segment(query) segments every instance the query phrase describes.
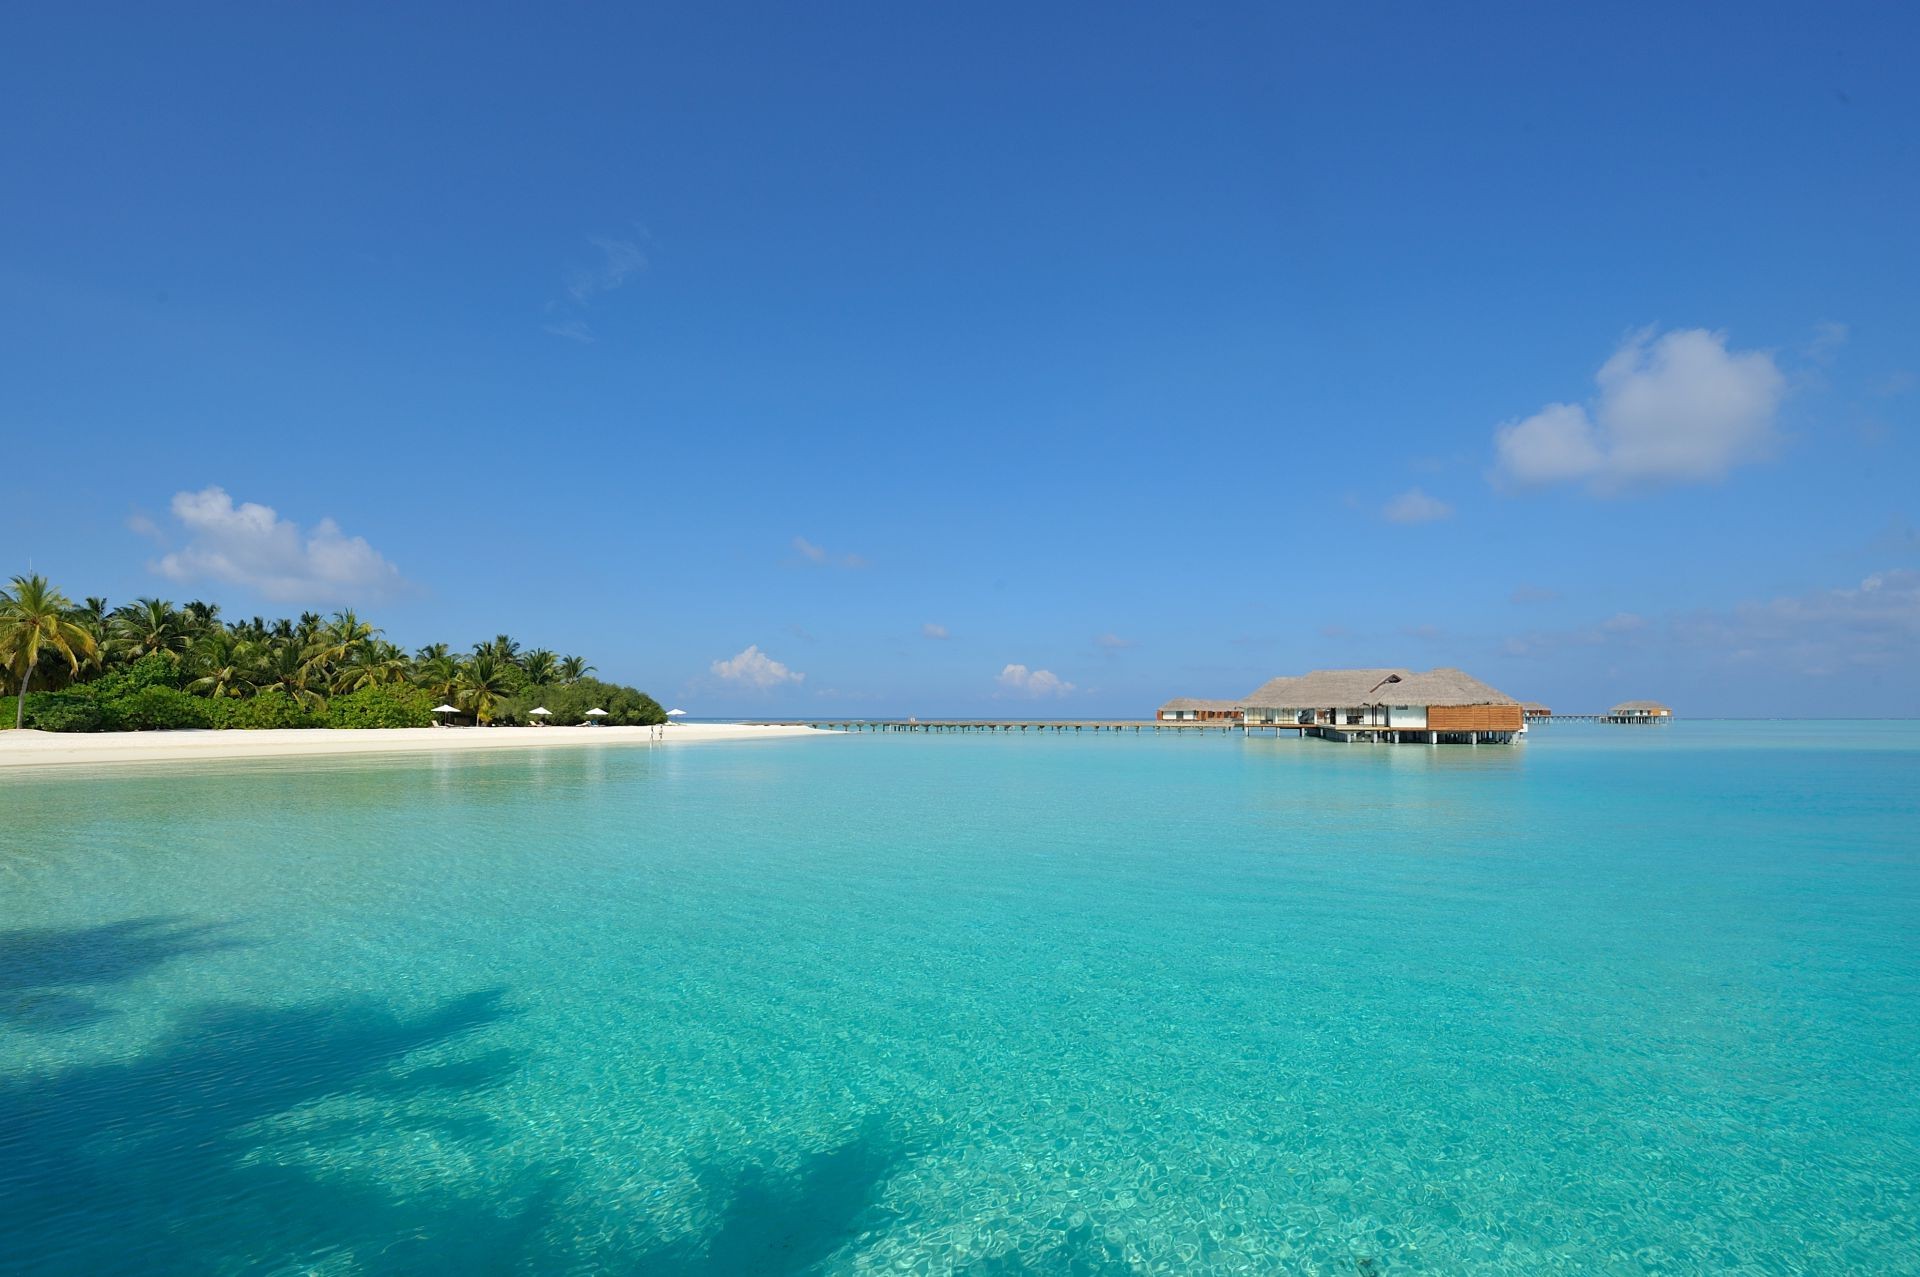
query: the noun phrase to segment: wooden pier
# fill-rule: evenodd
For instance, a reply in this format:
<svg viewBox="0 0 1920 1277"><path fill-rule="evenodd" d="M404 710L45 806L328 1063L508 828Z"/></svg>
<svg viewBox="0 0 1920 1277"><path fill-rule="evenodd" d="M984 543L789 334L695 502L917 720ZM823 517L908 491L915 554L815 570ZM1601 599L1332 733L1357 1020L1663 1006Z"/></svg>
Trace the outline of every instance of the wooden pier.
<svg viewBox="0 0 1920 1277"><path fill-rule="evenodd" d="M1511 742L1515 733L1496 731L1439 731L1380 725L1315 723L1254 723L1182 720L910 720L836 718L832 719L764 720L752 725L799 727L850 733L1000 733L1162 733L1221 736L1287 733L1342 742L1413 744L1490 744Z"/></svg>
<svg viewBox="0 0 1920 1277"><path fill-rule="evenodd" d="M1125 732L1155 732L1232 734L1241 731L1241 724L1226 722L1131 720L965 720L809 719L771 721L754 725L781 726L802 726L822 730L850 732L966 733Z"/></svg>

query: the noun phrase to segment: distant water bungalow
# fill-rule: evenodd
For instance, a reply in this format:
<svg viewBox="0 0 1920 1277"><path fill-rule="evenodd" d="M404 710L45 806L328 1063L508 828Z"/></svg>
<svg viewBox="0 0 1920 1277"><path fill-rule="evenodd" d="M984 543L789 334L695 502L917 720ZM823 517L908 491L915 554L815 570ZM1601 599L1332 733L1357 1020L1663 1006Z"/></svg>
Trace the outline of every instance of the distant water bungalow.
<svg viewBox="0 0 1920 1277"><path fill-rule="evenodd" d="M1524 719L1551 718L1553 712L1551 708L1540 702L1524 702L1522 707Z"/></svg>
<svg viewBox="0 0 1920 1277"><path fill-rule="evenodd" d="M1276 677L1238 701L1177 698L1162 706L1156 717L1162 721L1238 721L1245 730L1288 730L1333 740L1366 740L1390 743L1459 744L1506 743L1525 731L1525 715L1520 702L1460 670L1445 667L1424 672L1398 668L1317 670L1304 675Z"/></svg>
<svg viewBox="0 0 1920 1277"><path fill-rule="evenodd" d="M1240 722L1244 716L1240 704L1232 700L1181 697L1170 700L1156 711L1156 720L1165 722L1198 721Z"/></svg>
<svg viewBox="0 0 1920 1277"><path fill-rule="evenodd" d="M1660 702L1647 700L1631 700L1620 703L1611 708L1604 717L1606 722L1619 723L1659 723L1671 721L1674 710Z"/></svg>

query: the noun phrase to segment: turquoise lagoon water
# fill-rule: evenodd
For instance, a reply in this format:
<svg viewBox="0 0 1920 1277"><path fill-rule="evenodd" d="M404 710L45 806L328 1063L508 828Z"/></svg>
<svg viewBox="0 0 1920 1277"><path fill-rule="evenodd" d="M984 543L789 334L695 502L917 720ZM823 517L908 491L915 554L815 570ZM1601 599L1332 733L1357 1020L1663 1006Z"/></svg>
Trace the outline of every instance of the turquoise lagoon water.
<svg viewBox="0 0 1920 1277"><path fill-rule="evenodd" d="M1393 748L1237 737L880 737L4 777L0 829L0 1270L9 1273L1920 1273L1920 724L1681 724L1666 729L1552 726L1521 748Z"/></svg>

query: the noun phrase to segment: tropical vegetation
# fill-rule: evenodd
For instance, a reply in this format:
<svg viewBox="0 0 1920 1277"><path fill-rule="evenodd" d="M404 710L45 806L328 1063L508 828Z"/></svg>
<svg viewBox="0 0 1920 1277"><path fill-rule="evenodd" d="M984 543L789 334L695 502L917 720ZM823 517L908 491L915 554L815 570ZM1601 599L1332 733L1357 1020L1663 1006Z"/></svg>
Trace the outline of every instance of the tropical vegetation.
<svg viewBox="0 0 1920 1277"><path fill-rule="evenodd" d="M217 604L142 598L111 609L105 598L89 597L77 605L40 576L29 574L0 589L0 691L0 725L56 731L161 730L178 728L401 727L430 725L442 704L456 707L455 722L524 725L538 720L531 710L546 707L551 724L586 723L588 709L603 709L608 724L651 724L666 721L660 705L644 692L588 677L595 669L580 657L524 647L504 633L460 653L441 642L408 653L352 610L269 620L259 616L225 622Z"/></svg>

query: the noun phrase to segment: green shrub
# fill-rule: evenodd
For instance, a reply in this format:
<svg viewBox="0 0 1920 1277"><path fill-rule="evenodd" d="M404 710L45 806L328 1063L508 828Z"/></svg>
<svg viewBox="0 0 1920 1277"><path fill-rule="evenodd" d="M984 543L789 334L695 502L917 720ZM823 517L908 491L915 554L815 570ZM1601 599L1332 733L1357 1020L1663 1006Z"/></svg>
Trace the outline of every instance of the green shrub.
<svg viewBox="0 0 1920 1277"><path fill-rule="evenodd" d="M176 663L159 654L148 654L130 665L113 669L76 689L83 690L95 699L103 702L122 698L148 687L179 687L181 674Z"/></svg>
<svg viewBox="0 0 1920 1277"><path fill-rule="evenodd" d="M572 683L529 688L526 692L503 699L496 710L494 722L520 724L533 722L530 709L543 706L551 712L548 723L556 725L573 725L587 722L586 710L597 707L609 712L601 721L610 725L645 725L666 722L666 716L658 702L645 693L629 687L584 678Z"/></svg>
<svg viewBox="0 0 1920 1277"><path fill-rule="evenodd" d="M304 707L282 690L270 689L256 694L248 699L231 702L233 708L226 725L234 728L257 729L313 728L325 725L324 713Z"/></svg>
<svg viewBox="0 0 1920 1277"><path fill-rule="evenodd" d="M27 701L26 726L50 732L90 732L104 730L105 717L96 701L91 696L71 691L30 693ZM13 704L6 705L8 727L12 725Z"/></svg>
<svg viewBox="0 0 1920 1277"><path fill-rule="evenodd" d="M332 699L326 711L325 722L327 727L357 729L424 727L432 724L434 699L425 690L403 685L384 685L364 688Z"/></svg>
<svg viewBox="0 0 1920 1277"><path fill-rule="evenodd" d="M206 701L172 687L153 685L103 703L102 710L122 730L170 730L206 727L211 720Z"/></svg>

